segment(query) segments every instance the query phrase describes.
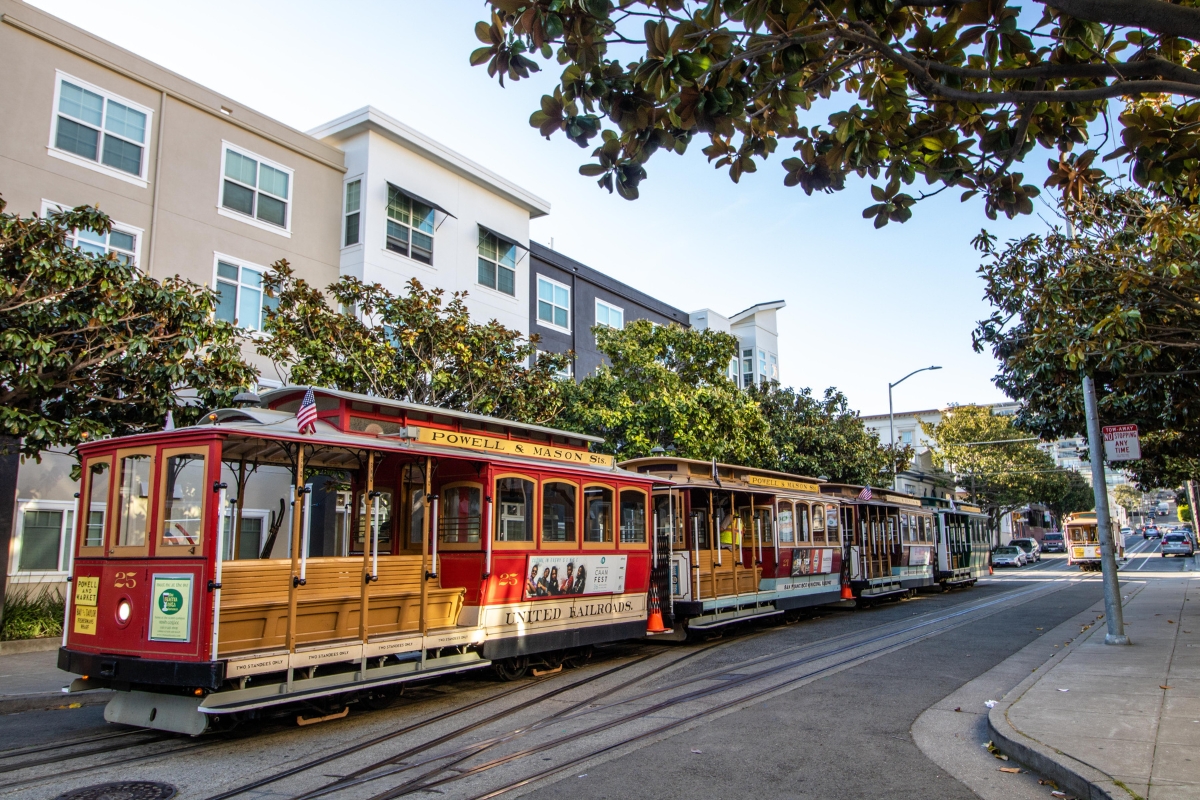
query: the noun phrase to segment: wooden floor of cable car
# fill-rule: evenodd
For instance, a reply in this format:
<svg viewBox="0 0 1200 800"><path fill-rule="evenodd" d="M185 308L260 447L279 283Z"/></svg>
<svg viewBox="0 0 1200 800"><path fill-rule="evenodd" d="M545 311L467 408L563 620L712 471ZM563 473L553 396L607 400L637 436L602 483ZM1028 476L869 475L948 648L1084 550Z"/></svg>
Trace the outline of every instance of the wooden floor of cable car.
<svg viewBox="0 0 1200 800"><path fill-rule="evenodd" d="M218 654L221 658L286 648L292 563L286 559L230 561L223 565ZM310 558L306 566L306 584L297 588L296 646L308 646L354 639L360 635L362 571L363 559L359 557ZM372 639L416 632L420 630L421 605L422 557L418 555L379 556L377 581L370 584L368 604L368 635ZM442 588L437 579L426 579L425 621L427 629L452 628L457 624L465 593L463 588Z"/></svg>

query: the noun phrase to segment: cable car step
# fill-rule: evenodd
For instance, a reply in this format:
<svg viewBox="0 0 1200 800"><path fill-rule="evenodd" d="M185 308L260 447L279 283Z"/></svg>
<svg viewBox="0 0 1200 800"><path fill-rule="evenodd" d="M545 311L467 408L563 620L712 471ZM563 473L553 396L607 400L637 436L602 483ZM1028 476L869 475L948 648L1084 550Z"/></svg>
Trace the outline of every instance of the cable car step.
<svg viewBox="0 0 1200 800"><path fill-rule="evenodd" d="M714 628L744 620L761 618L778 615L784 613L773 605L746 609L737 608L703 615L690 619L687 624L689 630L704 630Z"/></svg>

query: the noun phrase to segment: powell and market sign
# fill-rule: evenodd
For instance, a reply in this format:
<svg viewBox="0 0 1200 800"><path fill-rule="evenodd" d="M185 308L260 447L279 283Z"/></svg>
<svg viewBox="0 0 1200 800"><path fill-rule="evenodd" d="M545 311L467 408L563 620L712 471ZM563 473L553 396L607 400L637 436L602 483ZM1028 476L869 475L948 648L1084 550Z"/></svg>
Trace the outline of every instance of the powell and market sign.
<svg viewBox="0 0 1200 800"><path fill-rule="evenodd" d="M420 443L454 447L473 450L587 466L611 468L615 465L613 456L529 442L517 441L473 434L468 434L418 427L416 441Z"/></svg>

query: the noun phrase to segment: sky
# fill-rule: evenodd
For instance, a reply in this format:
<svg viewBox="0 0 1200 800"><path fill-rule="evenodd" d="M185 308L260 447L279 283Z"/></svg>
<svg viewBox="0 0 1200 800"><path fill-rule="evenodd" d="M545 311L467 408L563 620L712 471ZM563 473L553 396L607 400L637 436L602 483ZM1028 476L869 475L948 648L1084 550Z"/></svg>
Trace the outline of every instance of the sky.
<svg viewBox="0 0 1200 800"><path fill-rule="evenodd" d="M500 87L482 68L470 68L467 57L478 45L473 24L487 15L479 0L351 0L335 4L298 0L208 0L203 4L137 0L34 0L46 11L297 129L307 130L369 103L551 202L551 214L531 223L531 237L687 312L708 306L727 316L761 301L784 299L788 306L779 312L781 381L794 387L840 388L863 415L888 412L888 384L921 367L937 365L943 369L914 376L893 390L896 411L1006 400L992 382L997 362L971 348L971 330L989 313L970 240L984 227L1003 240L1046 229L1039 216L990 222L979 198L963 205L952 190L917 206L912 220L876 231L860 211L871 203L868 181L852 178L843 192L810 196L782 184L781 152L736 184L707 164L698 139L683 158L660 153L651 160L637 202L612 196L576 171L590 154L559 135L547 142L527 122L543 94L552 91L559 71L555 62L529 80ZM1036 150L1026 171L1033 178L1047 158Z"/></svg>

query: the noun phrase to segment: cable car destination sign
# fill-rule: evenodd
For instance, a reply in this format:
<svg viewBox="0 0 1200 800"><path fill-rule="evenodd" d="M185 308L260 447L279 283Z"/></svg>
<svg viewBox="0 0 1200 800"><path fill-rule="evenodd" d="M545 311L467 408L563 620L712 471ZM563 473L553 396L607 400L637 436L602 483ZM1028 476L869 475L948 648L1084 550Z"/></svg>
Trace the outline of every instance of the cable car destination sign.
<svg viewBox="0 0 1200 800"><path fill-rule="evenodd" d="M1108 461L1117 461L1136 460L1141 458L1140 442L1137 425L1125 425L1103 426L1102 431L1105 444L1105 456Z"/></svg>

